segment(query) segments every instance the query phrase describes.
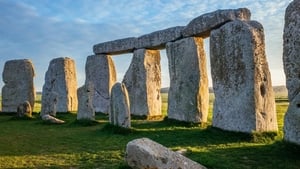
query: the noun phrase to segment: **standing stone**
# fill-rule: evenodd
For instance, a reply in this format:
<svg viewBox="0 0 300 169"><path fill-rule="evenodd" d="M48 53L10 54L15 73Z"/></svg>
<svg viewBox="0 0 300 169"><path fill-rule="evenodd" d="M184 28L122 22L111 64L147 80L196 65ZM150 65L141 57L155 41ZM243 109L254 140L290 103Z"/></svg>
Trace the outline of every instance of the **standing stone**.
<svg viewBox="0 0 300 169"><path fill-rule="evenodd" d="M3 83L4 81L4 86L2 89L2 112L16 112L19 105L27 101L29 102L31 107L34 107L35 97L35 92L33 78L35 75L33 65L31 61L26 59L21 59L23 60L11 60L6 62L4 66L4 70L2 75Z"/></svg>
<svg viewBox="0 0 300 169"><path fill-rule="evenodd" d="M116 83L112 88L111 94L110 107L110 121L112 124L126 128L130 128L131 127L130 116L130 104L127 90L124 84L118 83Z"/></svg>
<svg viewBox="0 0 300 169"><path fill-rule="evenodd" d="M147 138L141 138L129 142L126 147L125 160L129 166L135 169L206 169L206 167L198 163L187 158L180 154L170 150L162 145Z"/></svg>
<svg viewBox="0 0 300 169"><path fill-rule="evenodd" d="M290 5L286 8L285 17L285 22L283 38L283 55L284 69L286 77L286 84L288 91L288 97L290 102L289 107L285 115L284 124L284 140L295 143L300 145L300 84L300 57L299 59L300 53L300 4L300 0L295 0L289 4Z"/></svg>
<svg viewBox="0 0 300 169"><path fill-rule="evenodd" d="M196 123L203 122L207 121L208 108L209 104L209 99L208 80L206 66L206 58L203 45L203 39L201 38L190 37L175 42L167 43L166 49L169 62L170 82L170 87L168 97L168 118L183 121Z"/></svg>
<svg viewBox="0 0 300 169"><path fill-rule="evenodd" d="M213 126L226 130L233 131L250 133L254 131L258 131L262 132L267 131L278 131L275 107L275 102L271 79L265 52L264 34L262 25L255 21L251 21L245 22L237 20L228 23L218 29L212 31L210 39L210 47L211 69L215 98L213 114Z"/></svg>
<svg viewBox="0 0 300 169"><path fill-rule="evenodd" d="M57 106L58 94L55 92L49 92L44 94L42 99L45 104L42 104L41 116L44 115L49 115L47 114L54 116L56 116L57 110Z"/></svg>
<svg viewBox="0 0 300 169"><path fill-rule="evenodd" d="M160 54L158 50L153 50L139 49L134 51L134 54L132 59L131 64L124 77L123 81L128 91L131 107L130 105L130 110L133 115L152 117L155 116L162 116L161 109L161 96L160 92L161 84L161 75L160 58Z"/></svg>
<svg viewBox="0 0 300 169"><path fill-rule="evenodd" d="M57 112L67 112L76 111L78 106L77 97L77 84L75 64L74 60L66 57L64 58L56 58L51 61L45 76L45 83L43 87L42 98L42 109L40 113L45 114L49 113L47 108L55 103ZM55 96L57 96L55 100Z"/></svg>
<svg viewBox="0 0 300 169"><path fill-rule="evenodd" d="M110 92L112 87L116 81L116 72L113 60L112 60L111 56L107 55L91 55L93 56L88 56L86 63L85 69L86 73L86 79L85 84L92 83L94 87L93 93L93 102L94 110L97 112L108 113L109 109L110 99Z"/></svg>
<svg viewBox="0 0 300 169"><path fill-rule="evenodd" d="M17 116L20 117L25 117L23 116L31 117L32 115L32 109L30 103L27 101L25 101L25 102L19 105L17 109Z"/></svg>
<svg viewBox="0 0 300 169"><path fill-rule="evenodd" d="M81 87L77 90L78 101L78 105L77 120L95 120L95 113L93 103L94 93L94 84L92 83L88 83Z"/></svg>

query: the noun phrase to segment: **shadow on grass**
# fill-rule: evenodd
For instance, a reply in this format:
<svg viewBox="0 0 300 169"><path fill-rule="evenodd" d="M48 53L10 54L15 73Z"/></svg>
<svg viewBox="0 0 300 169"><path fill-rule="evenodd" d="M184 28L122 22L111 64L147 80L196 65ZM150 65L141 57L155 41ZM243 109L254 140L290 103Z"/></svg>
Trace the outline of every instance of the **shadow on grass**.
<svg viewBox="0 0 300 169"><path fill-rule="evenodd" d="M272 144L264 145L259 144L253 145L243 145L243 146L227 148L223 147L212 147L202 152L191 152L190 150L186 156L200 163L205 164L206 167L210 168L227 169L225 168L237 169L244 168L248 168L267 169L265 168L274 169L281 169L285 168L292 169L298 169L300 165L300 161L299 158L300 154L300 150L299 146L292 145L281 141L277 141Z"/></svg>
<svg viewBox="0 0 300 169"><path fill-rule="evenodd" d="M300 147L280 141L274 141L275 135L271 133L259 134L249 134L223 131L207 125L192 125L170 121L156 121L132 120L132 129L124 130L108 124L108 115L96 115L97 123L92 123L87 122L81 123L76 121L76 114L64 114L56 116L67 123L57 126L42 125L40 119L36 119L27 121L18 121L10 120L0 125L4 132L0 133L0 156L4 156L23 159L24 158L42 158L67 160L66 165L62 165L55 162L50 167L46 164L36 165L39 168L68 168L72 167L85 168L127 168L123 161L126 144L131 140L143 137L149 138L163 145L172 149L177 149L182 148L187 149L187 156L192 159L210 168L297 168L299 165ZM7 119L12 117L6 117L2 119Z"/></svg>

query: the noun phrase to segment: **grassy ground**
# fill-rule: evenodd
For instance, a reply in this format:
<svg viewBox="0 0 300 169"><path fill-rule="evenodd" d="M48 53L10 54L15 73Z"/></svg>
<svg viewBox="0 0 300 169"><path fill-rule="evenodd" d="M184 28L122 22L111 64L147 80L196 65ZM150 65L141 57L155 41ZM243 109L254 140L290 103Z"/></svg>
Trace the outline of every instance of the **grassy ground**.
<svg viewBox="0 0 300 169"><path fill-rule="evenodd" d="M277 112L280 131L276 137L273 133L259 134L246 134L222 131L211 127L211 118L212 106L210 106L209 121L207 125L197 126L191 126L170 121L154 121L132 120L132 124L133 128L131 132L119 130L116 128L108 125L108 117L104 115L97 115L97 123L80 123L76 122L76 115L71 113L57 116L68 123L61 125L51 125L43 123L35 113L35 119L25 120L17 120L10 116L4 115L0 115L0 168L101 168L105 169L118 168L128 168L123 160L126 144L130 141L137 138L147 137L164 145L174 150L182 149L186 149L188 157L210 168L217 169L238 169L243 168L250 169L254 168L269 169L280 168L297 169L300 165L300 148L294 145L288 144L282 141L282 137L283 117L288 105L286 99L280 99L277 103ZM163 110L166 110L166 95L163 95Z"/></svg>

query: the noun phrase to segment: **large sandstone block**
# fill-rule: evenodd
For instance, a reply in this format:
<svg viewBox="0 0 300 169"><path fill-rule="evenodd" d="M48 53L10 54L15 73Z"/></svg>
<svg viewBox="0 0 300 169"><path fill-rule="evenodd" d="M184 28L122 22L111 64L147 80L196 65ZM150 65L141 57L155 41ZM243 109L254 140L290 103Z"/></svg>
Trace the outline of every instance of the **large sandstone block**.
<svg viewBox="0 0 300 169"><path fill-rule="evenodd" d="M168 118L175 119L181 121L192 122L196 123L203 122L207 122L207 117L209 101L208 79L207 75L206 64L206 58L204 50L203 42L203 38L198 38L190 37L175 42L167 43L166 49L169 62L170 83L170 87L168 97Z"/></svg>
<svg viewBox="0 0 300 169"><path fill-rule="evenodd" d="M275 101L272 87L271 78L265 53L264 32L262 25L255 21L245 21L236 20L226 24L218 29L212 31L210 38L210 47L211 69L215 98L213 114L213 126L226 130L251 133L253 131L278 131L275 107Z"/></svg>
<svg viewBox="0 0 300 169"><path fill-rule="evenodd" d="M130 104L127 90L124 84L118 83L116 83L112 88L111 94L110 107L109 114L110 122L115 125L126 128L130 128L131 127L130 114Z"/></svg>
<svg viewBox="0 0 300 169"><path fill-rule="evenodd" d="M42 98L42 107L41 114L50 114L47 109L48 105L52 105L56 101L55 107L57 112L66 112L77 111L78 104L77 97L77 82L75 64L74 60L67 57L63 58L59 58L53 59L50 63L47 71L45 77L45 82L43 87ZM55 97L56 94L56 99Z"/></svg>
<svg viewBox="0 0 300 169"><path fill-rule="evenodd" d="M299 74L300 70L300 45L299 41L300 37L300 0L295 0L290 3L285 12L285 21L283 39L283 57L284 69L286 77L286 84L288 91L288 97L290 102L289 107L285 115L284 126L284 140L295 143L300 145L300 95L299 90L300 92L300 78Z"/></svg>
<svg viewBox="0 0 300 169"><path fill-rule="evenodd" d="M132 37L105 42L94 45L93 50L95 54L112 54L114 55L119 54L130 53L137 49L144 49L142 48L152 49L156 50L165 48L166 43L172 41L174 41L181 38L182 37L181 32L182 31L184 27L182 26L175 26L177 27L173 27L162 30L157 31L138 37L139 38Z"/></svg>
<svg viewBox="0 0 300 169"><path fill-rule="evenodd" d="M209 36L212 30L221 26L227 22L239 19L240 20L250 20L251 14L249 9L245 8L241 8L237 9L233 9L219 10L209 13L207 13L196 18L189 22L189 24L183 29L182 33L183 37L197 36L202 37L204 38Z"/></svg>
<svg viewBox="0 0 300 169"><path fill-rule="evenodd" d="M299 41L300 37L300 1L295 1L295 0L286 8L285 17L285 21L283 39L283 57L284 69L286 77L286 84L288 91L288 96L290 101L299 94L300 88L300 78L299 74L300 70L300 57L299 59L300 51L300 45Z"/></svg>
<svg viewBox="0 0 300 169"><path fill-rule="evenodd" d="M116 72L114 63L110 55L90 55L92 56L88 56L85 67L86 77L85 84L92 83L94 87L94 91L93 95L93 102L94 110L97 112L108 113L110 101L110 93L112 86L115 84L116 80Z"/></svg>
<svg viewBox="0 0 300 169"><path fill-rule="evenodd" d="M95 113L93 104L94 92L94 84L92 83L88 83L83 86L79 88L78 88L77 92L78 100L78 105L77 120L95 120Z"/></svg>
<svg viewBox="0 0 300 169"><path fill-rule="evenodd" d="M126 147L125 161L126 161L129 166L135 169L190 169L207 169L204 166L181 155L181 154L174 152L158 143L155 142L147 138L140 138L142 139L137 139L129 142Z"/></svg>
<svg viewBox="0 0 300 169"><path fill-rule="evenodd" d="M2 112L17 112L17 110L18 106L26 101L28 101L29 102L31 107L34 107L35 95L34 83L33 78L35 74L32 62L30 60L24 59L20 59L22 60L12 60L8 61L5 63L3 72L2 77L4 84L3 88L2 89Z"/></svg>
<svg viewBox="0 0 300 169"><path fill-rule="evenodd" d="M137 39L134 37L128 37L130 38L119 39L117 40L100 43L93 46L93 52L96 54L120 54L133 52L133 51L135 48L136 43Z"/></svg>
<svg viewBox="0 0 300 169"><path fill-rule="evenodd" d="M182 37L181 32L182 31L184 27L182 26L178 26L176 27L172 27L167 29L161 30L154 32L138 37L137 40L135 47L136 49L140 49L144 48L149 49L154 49L158 50L159 49L164 49L167 42L169 42L177 40L181 38Z"/></svg>
<svg viewBox="0 0 300 169"><path fill-rule="evenodd" d="M161 109L161 96L160 92L161 84L161 73L160 58L160 54L158 50L153 50L139 49L134 51L133 57L130 66L125 75L123 81L128 91L130 102L130 110L133 115L146 116L150 117L153 116L162 116Z"/></svg>

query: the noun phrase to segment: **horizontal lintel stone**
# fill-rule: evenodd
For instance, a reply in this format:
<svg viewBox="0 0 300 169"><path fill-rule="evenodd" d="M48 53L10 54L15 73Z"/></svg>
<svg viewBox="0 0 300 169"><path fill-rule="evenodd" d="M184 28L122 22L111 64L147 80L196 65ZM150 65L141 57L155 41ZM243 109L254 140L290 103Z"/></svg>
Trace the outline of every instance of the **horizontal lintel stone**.
<svg viewBox="0 0 300 169"><path fill-rule="evenodd" d="M183 37L198 36L204 38L208 37L210 35L210 31L223 25L227 22L232 21L237 19L242 20L246 20L244 21L250 20L251 16L251 13L249 9L245 8L238 8L240 9L235 9L217 10L213 12L205 14L195 18L186 26L182 32Z"/></svg>
<svg viewBox="0 0 300 169"><path fill-rule="evenodd" d="M93 52L96 54L112 54L110 55L116 54L131 53L135 49L135 45L137 40L137 38L133 37L128 37L130 38L119 39L117 40L100 43L93 46Z"/></svg>
<svg viewBox="0 0 300 169"><path fill-rule="evenodd" d="M169 28L162 30L157 31L138 37L132 37L110 41L97 44L93 46L93 52L96 54L106 54L115 55L119 54L132 53L136 49L142 49L140 48L159 50L165 48L166 43L175 41L183 38L188 37L196 36L204 38L208 37L211 31L221 26L230 21L237 20L250 20L251 14L249 9L245 8L241 8L237 9L218 10L210 13L204 14L194 19L186 26L178 26Z"/></svg>

